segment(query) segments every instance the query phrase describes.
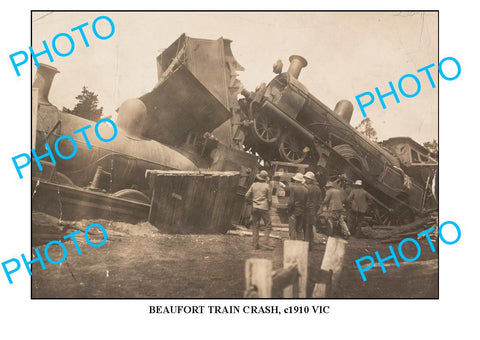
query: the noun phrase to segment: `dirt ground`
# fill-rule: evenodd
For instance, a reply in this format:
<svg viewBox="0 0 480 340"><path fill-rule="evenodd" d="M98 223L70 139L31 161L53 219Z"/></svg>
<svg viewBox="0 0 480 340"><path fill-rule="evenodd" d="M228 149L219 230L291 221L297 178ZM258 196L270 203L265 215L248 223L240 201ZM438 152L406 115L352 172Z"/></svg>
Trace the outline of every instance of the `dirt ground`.
<svg viewBox="0 0 480 340"><path fill-rule="evenodd" d="M76 236L82 254L78 255L72 241L64 241L68 253L66 261L56 266L46 261L46 271L38 263L32 264L32 298L243 298L245 261L253 257L271 259L274 269L282 268L282 240L274 239L274 251L264 249L253 250L251 237L232 235L176 235L162 233L148 223L130 224L106 221L84 221L58 224L58 220L46 215L34 213L32 243L43 255L45 244L77 229L84 230L90 223L100 223L106 228L108 235L107 243L97 249L88 245L82 233ZM358 258L368 255L375 257L374 253L377 249L384 257L388 256L388 245L372 240L350 238L346 247L343 270L333 288L332 297L341 298L438 298L438 268L435 261L439 252L432 254L426 241L422 241L422 254L417 261L407 264L401 262L400 268L388 265L386 274L376 267L366 273L367 281L363 282L354 261ZM324 244L316 243L309 255L309 268L320 268L325 248ZM61 247L54 245L47 251L53 260L59 260L62 256ZM406 244L403 250L406 256L413 257L416 252L414 245ZM99 243L102 239L102 233L89 232L92 242ZM279 231L272 233L287 239L288 233ZM322 235L318 233L318 242L322 239Z"/></svg>

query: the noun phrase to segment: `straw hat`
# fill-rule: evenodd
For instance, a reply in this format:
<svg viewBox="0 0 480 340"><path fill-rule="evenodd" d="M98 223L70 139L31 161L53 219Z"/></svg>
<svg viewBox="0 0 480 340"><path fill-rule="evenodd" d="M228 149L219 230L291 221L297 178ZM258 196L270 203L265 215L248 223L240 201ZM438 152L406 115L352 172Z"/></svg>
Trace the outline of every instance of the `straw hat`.
<svg viewBox="0 0 480 340"><path fill-rule="evenodd" d="M296 173L292 178L294 181L302 183L304 182L303 175L300 173Z"/></svg>
<svg viewBox="0 0 480 340"><path fill-rule="evenodd" d="M333 188L334 187L332 182L330 181L328 181L325 185L326 188L331 187Z"/></svg>
<svg viewBox="0 0 480 340"><path fill-rule="evenodd" d="M315 180L315 176L313 172L310 171L308 172L304 175L302 176L306 179L312 180L313 181Z"/></svg>
<svg viewBox="0 0 480 340"><path fill-rule="evenodd" d="M362 180L356 180L354 184L354 185L361 186L362 186Z"/></svg>
<svg viewBox="0 0 480 340"><path fill-rule="evenodd" d="M268 179L268 175L267 171L263 170L261 171L260 172L260 173L256 175L256 178L261 181L267 181Z"/></svg>

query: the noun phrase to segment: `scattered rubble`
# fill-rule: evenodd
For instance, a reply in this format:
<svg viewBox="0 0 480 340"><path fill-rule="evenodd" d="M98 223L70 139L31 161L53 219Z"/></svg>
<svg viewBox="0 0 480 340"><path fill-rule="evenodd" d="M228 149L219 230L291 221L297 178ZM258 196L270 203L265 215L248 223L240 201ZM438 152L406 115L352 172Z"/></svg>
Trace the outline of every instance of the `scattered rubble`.
<svg viewBox="0 0 480 340"><path fill-rule="evenodd" d="M63 236L74 230L80 230L84 232L88 226L94 223L100 223L107 231L109 240L126 236L145 236L154 237L160 234L159 230L147 222L142 222L135 224L128 223L103 219L84 219L77 221L65 221L44 213L38 212L32 212L32 219L33 223L32 234L33 246L37 246L48 243L53 240L62 240ZM101 236L101 232L92 229L89 233L93 236L97 233Z"/></svg>

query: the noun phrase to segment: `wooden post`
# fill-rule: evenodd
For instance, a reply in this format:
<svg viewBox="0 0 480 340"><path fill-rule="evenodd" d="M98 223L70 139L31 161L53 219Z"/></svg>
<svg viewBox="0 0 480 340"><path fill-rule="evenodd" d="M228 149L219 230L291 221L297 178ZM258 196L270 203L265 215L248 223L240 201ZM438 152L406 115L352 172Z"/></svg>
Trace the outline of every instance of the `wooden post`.
<svg viewBox="0 0 480 340"><path fill-rule="evenodd" d="M283 293L283 289L288 286L292 285L293 282L298 283L299 274L298 273L297 265L293 265L274 272L272 275L272 295L276 297Z"/></svg>
<svg viewBox="0 0 480 340"><path fill-rule="evenodd" d="M334 284L340 273L345 252L345 247L346 241L342 239L334 237L328 237L325 253L322 262L321 269L327 271L332 271L332 285ZM323 298L327 297L328 293L327 291L328 285L327 283L316 283L312 295L313 298Z"/></svg>
<svg viewBox="0 0 480 340"><path fill-rule="evenodd" d="M298 297L301 298L306 298L308 274L308 252L309 244L308 242L293 240L284 240L284 269L292 265L296 264L298 269L299 277L298 281L294 284L285 288L283 291L283 296L286 298Z"/></svg>
<svg viewBox="0 0 480 340"><path fill-rule="evenodd" d="M265 259L257 259L253 258L246 261L245 268L245 292L244 296L249 297L270 298L272 289L272 261Z"/></svg>

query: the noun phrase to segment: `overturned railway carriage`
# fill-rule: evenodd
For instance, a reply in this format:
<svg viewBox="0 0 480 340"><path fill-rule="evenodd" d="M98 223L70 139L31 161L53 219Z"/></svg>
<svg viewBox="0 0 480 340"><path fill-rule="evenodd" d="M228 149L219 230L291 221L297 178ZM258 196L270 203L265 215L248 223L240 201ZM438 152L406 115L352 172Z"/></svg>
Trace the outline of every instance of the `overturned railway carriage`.
<svg viewBox="0 0 480 340"><path fill-rule="evenodd" d="M427 194L429 183L421 183L410 177L405 173L399 160L392 152L371 141L357 131L349 123L354 109L349 101L340 101L333 111L310 93L298 79L301 69L307 65L306 60L299 56L291 56L288 72L280 73L267 85L260 85L254 93L242 92L245 97L242 107L249 119L253 121L244 144L267 160L277 160L295 163L309 163L312 168L325 174L325 179L333 180L338 179L339 175L344 174L351 180L362 179L365 187L376 199L376 206L372 214L378 224L394 224L413 219L417 215L430 208L435 208L436 202Z"/></svg>

